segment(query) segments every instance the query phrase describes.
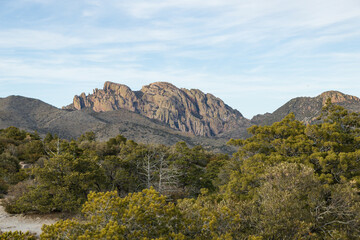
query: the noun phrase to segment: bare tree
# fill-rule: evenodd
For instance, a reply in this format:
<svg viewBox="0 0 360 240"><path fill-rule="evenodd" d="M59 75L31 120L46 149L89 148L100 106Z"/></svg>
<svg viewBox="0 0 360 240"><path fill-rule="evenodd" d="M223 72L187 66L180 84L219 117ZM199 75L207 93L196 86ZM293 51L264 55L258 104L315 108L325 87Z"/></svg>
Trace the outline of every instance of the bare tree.
<svg viewBox="0 0 360 240"><path fill-rule="evenodd" d="M175 164L171 164L171 162L166 151L160 147L151 146L144 155L142 160L142 164L137 164L140 168L139 174L143 176L143 181L147 188L153 187L162 194L168 195L177 190L178 190L178 187L180 172Z"/></svg>
<svg viewBox="0 0 360 240"><path fill-rule="evenodd" d="M176 165L174 164L170 164L169 160L165 158L165 153L164 153L158 158L159 162L159 175L158 186L157 190L162 194L169 195L174 192L178 190L180 172Z"/></svg>
<svg viewBox="0 0 360 240"><path fill-rule="evenodd" d="M143 159L142 164L140 164L141 171L138 173L143 176L144 176L144 180L145 182L146 188L150 188L151 186L155 187L154 181L155 177L155 173L157 170L157 163L155 158L156 154L155 148L154 150L153 148L151 149L145 153Z"/></svg>

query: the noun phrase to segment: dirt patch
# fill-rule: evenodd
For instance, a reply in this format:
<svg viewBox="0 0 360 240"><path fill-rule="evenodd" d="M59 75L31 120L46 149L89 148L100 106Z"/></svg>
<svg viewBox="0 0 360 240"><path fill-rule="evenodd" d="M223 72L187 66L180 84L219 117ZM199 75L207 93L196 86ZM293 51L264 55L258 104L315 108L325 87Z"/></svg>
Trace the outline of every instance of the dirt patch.
<svg viewBox="0 0 360 240"><path fill-rule="evenodd" d="M9 231L14 231L19 230L24 232L29 231L38 235L40 235L43 224L48 224L46 225L52 224L59 220L60 219L52 215L46 216L48 215L33 215L13 214L9 214L5 212L4 207L0 205L0 230L4 232Z"/></svg>

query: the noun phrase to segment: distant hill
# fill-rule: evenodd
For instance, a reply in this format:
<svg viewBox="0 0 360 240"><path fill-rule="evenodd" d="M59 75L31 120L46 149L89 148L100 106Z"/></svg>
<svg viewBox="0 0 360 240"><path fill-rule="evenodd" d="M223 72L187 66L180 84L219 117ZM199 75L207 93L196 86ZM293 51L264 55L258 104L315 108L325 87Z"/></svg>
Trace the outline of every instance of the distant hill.
<svg viewBox="0 0 360 240"><path fill-rule="evenodd" d="M97 119L82 111L68 111L62 110L36 99L29 98L18 96L8 96L10 97L0 99L0 128L4 128L10 126L15 126L30 131L37 131L41 134L46 134L47 132L56 133L65 138L70 138L79 136L83 133L92 129L97 129L105 126L105 124L97 120Z"/></svg>
<svg viewBox="0 0 360 240"><path fill-rule="evenodd" d="M291 100L272 113L261 115L256 115L251 121L243 117L240 112L229 107L221 100L210 94L205 94L198 90L179 89L168 83L154 83L143 87L141 91L133 91L124 85L106 82L103 90L95 89L93 94L87 96L83 94L74 97L74 102L62 110L39 100L18 96L10 96L6 98L0 98L0 128L14 126L29 131L37 131L41 136L49 132L66 139L77 138L87 131L94 131L99 140L106 140L119 134L138 142L171 145L184 140L189 146L202 145L206 148L220 152L231 152L235 149L225 145L230 138L236 139L248 137L246 129L252 125L268 125L281 120L289 113L294 112L296 119L311 124L321 112L322 107L327 99L352 111L360 112L360 99L354 96L347 95L336 91L325 92L316 97L300 97Z"/></svg>
<svg viewBox="0 0 360 240"><path fill-rule="evenodd" d="M74 97L73 103L64 109L70 109L79 110L88 108L96 112L106 112L121 109L126 109L151 119L156 119L166 124L171 128L184 132L191 133L197 136L204 136L208 137L215 136L250 126L250 121L242 116L240 112L228 106L220 99L208 93L206 94L197 89L191 89L179 88L167 82L156 82L142 87L141 91L132 91L128 86L110 82L105 82L103 89L94 89L93 94L85 95L85 93Z"/></svg>
<svg viewBox="0 0 360 240"><path fill-rule="evenodd" d="M337 91L329 91L321 94L316 97L300 97L292 99L272 113L261 114L254 116L251 120L251 124L262 125L270 125L275 122L281 121L285 116L292 112L294 113L297 120L302 121L306 123L312 123L321 113L322 108L329 97L332 102L345 108L351 111L360 112L360 100L358 97L347 95Z"/></svg>
<svg viewBox="0 0 360 240"><path fill-rule="evenodd" d="M84 109L79 111L65 110L59 109L39 100L35 99L18 96L10 96L6 98L0 98L0 128L6 128L10 126L14 126L29 131L36 131L43 136L47 133L57 134L62 138L68 139L77 138L87 131L94 131L99 140L106 140L119 134L124 136L137 142L171 145L184 140L189 146L202 145L207 148L217 151L226 152L232 151L231 147L225 146L227 139L212 139L204 137L197 137L191 134L182 132L172 129L162 122L152 119L147 118L139 114L131 112L125 109L119 109L114 111L104 112L95 112L89 109Z"/></svg>

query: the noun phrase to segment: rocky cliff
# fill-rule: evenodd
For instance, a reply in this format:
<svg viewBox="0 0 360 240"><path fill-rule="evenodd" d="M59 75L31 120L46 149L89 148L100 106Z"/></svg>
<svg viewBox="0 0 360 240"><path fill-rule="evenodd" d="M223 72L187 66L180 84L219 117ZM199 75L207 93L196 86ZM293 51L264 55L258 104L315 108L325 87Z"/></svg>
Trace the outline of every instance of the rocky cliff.
<svg viewBox="0 0 360 240"><path fill-rule="evenodd" d="M254 116L251 122L258 125L270 125L275 122L281 121L285 116L292 112L295 114L296 119L302 121L306 123L312 123L321 113L322 108L329 97L333 103L342 106L347 109L354 112L360 112L360 99L357 97L349 95L336 91L328 91L321 94L316 97L300 97L292 99L272 113L267 113L262 115L258 115Z"/></svg>
<svg viewBox="0 0 360 240"><path fill-rule="evenodd" d="M249 126L249 120L245 119L239 112L226 105L222 100L210 94L206 94L199 90L195 89L180 89L169 83L163 82L156 82L142 87L141 91L132 91L128 86L110 82L105 82L103 89L95 89L93 94L86 95L83 93L79 96L74 97L73 104L66 107L79 110L85 108L90 108L96 112L103 112L121 109L126 109L130 111L138 113L149 118L158 120L165 123L172 128L184 132L188 132L200 136L214 136L231 130L238 127L245 127Z"/></svg>
<svg viewBox="0 0 360 240"><path fill-rule="evenodd" d="M30 132L36 131L42 138L48 133L56 134L62 138L69 140L78 138L86 132L93 131L96 135L96 139L100 141L105 141L120 134L130 140L140 143L148 143L168 145L172 145L183 140L190 148L201 144L205 149L217 152L232 153L237 149L224 144L230 139L226 138L211 138L196 136L192 134L180 132L157 120L151 119L136 113L124 109L120 109L116 111L100 112L95 112L90 109L85 109L74 111L62 110L36 99L29 98L18 96L10 96L6 98L0 98L0 129L14 126ZM236 134L236 138L243 137Z"/></svg>
<svg viewBox="0 0 360 240"><path fill-rule="evenodd" d="M95 89L92 94L87 95L83 93L79 96L75 96L72 104L66 107L79 110L85 108L89 108L97 112L103 112L121 109L126 109L130 111L138 113L151 119L155 119L165 123L172 128L184 132L188 132L200 136L214 136L231 131L239 127L244 128L250 126L249 120L245 119L240 112L231 108L220 99L210 94L206 94L199 90L195 89L180 89L169 83L163 82L156 82L142 87L141 91L133 91L125 85L109 82L105 82L103 89Z"/></svg>
<svg viewBox="0 0 360 240"><path fill-rule="evenodd" d="M252 124L271 124L275 121L279 121L290 112L294 112L297 119L310 123L320 114L322 106L328 98L351 111L360 112L360 98L333 91L323 93L316 97L303 97L292 99L273 113L258 116L253 118L251 123L238 112L225 105L221 100L209 94L205 94L198 90L179 89L168 83L154 83L144 87L139 91L132 91L127 86L116 84L106 83L105 88L87 96L83 94L74 98L74 103L66 107L75 111L62 110L36 99L32 99L19 96L10 96L6 98L0 98L0 129L14 126L29 131L36 131L42 136L49 132L66 139L77 138L82 134L88 131L95 132L98 140L106 140L119 134L137 142L172 145L179 141L184 141L190 146L201 145L210 150L221 152L231 152L235 150L224 144L231 138L237 139L247 137L246 129ZM189 132L181 132L177 126L182 126L186 129L203 129L217 137L195 136ZM176 126L170 129L170 125ZM201 128L197 128L200 124Z"/></svg>

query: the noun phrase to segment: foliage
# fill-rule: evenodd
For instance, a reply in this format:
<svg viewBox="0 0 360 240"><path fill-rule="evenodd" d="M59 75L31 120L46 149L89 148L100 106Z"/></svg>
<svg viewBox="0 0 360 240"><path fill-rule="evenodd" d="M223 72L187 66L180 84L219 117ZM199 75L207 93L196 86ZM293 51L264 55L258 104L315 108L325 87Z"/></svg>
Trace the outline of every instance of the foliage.
<svg viewBox="0 0 360 240"><path fill-rule="evenodd" d="M88 142L95 141L96 137L94 132L87 132L85 133L79 137L78 141L80 142L85 141L90 141Z"/></svg>
<svg viewBox="0 0 360 240"><path fill-rule="evenodd" d="M22 171L20 166L20 162L27 163L32 163L36 161L44 155L42 144L37 133L28 133L15 127L11 127L0 130L0 196L1 196L7 193L9 186L13 185L19 182L28 178L26 171Z"/></svg>
<svg viewBox="0 0 360 240"><path fill-rule="evenodd" d="M91 192L88 197L88 201L84 205L82 211L86 219L81 222L74 220L59 221L53 225L43 227L42 239L156 239L183 239L183 235L179 233L181 225L180 213L173 203L166 202L166 197L159 195L153 188L143 190L142 192L130 194L123 198L118 197L117 192L97 193Z"/></svg>
<svg viewBox="0 0 360 240"><path fill-rule="evenodd" d="M234 156L233 160L226 166L222 175L227 179L223 185L224 192L230 197L238 199L252 198L260 184L260 176L268 166L273 166L279 163L284 162L301 163L314 169L317 176L324 184L338 184L344 181L353 181L359 184L360 168L360 153L359 149L360 145L359 129L360 123L360 115L356 113L351 113L339 106L335 106L329 102L324 108L320 123L306 126L304 123L296 120L294 115L290 114L281 121L269 126L254 126L248 129L253 136L245 140L230 140L229 144L239 146L239 150Z"/></svg>
<svg viewBox="0 0 360 240"><path fill-rule="evenodd" d="M125 196L129 193L140 191L145 188L153 187L161 193L170 196L173 200L188 196L196 196L204 186L215 191L212 178L222 165L220 163L225 156L204 151L202 147L188 148L185 143L180 143L172 147L138 144L119 135L103 143L94 141L91 133L84 134L90 138L68 141L60 139L56 136L48 134L43 141L36 140L19 145L23 156L33 156L32 151L38 155L28 162L37 161L32 167L31 176L34 180L32 186L26 186L26 192L21 196L10 198L6 203L7 212L16 213L38 212L42 213L53 212L77 212L85 201L87 194L91 191L111 191L116 190L120 196ZM2 183L2 192L6 192L8 185ZM219 164L210 164L209 173L206 166L213 161ZM20 172L17 168L18 174L16 179L20 179ZM15 159L13 169L19 161Z"/></svg>
<svg viewBox="0 0 360 240"><path fill-rule="evenodd" d="M207 190L203 189L202 194L195 199L187 199L179 200L177 207L178 207L183 215L184 235L188 237L188 239L232 239L243 238L245 234L250 228L247 216L251 210L251 207L246 203L234 202L230 200L223 200L219 201L207 192Z"/></svg>
<svg viewBox="0 0 360 240"><path fill-rule="evenodd" d="M284 162L276 166L268 168L263 177L262 183L258 191L258 199L255 201L259 207L259 229L263 230L262 236L266 239L276 236L282 239L332 238L334 231L341 235L343 239L355 239L360 237L359 227L360 213L360 200L356 190L348 184L339 184L330 186L324 185L315 177L313 169L302 164L288 163Z"/></svg>
<svg viewBox="0 0 360 240"><path fill-rule="evenodd" d="M12 208L8 207L14 213L34 211L43 213L53 211L75 212L86 199L89 190L100 190L96 184L101 181L102 173L99 166L93 158L87 157L74 158L71 154L65 153L67 154L55 156L44 161L44 167L35 167L33 171L37 185L30 187L29 191L15 201Z"/></svg>
<svg viewBox="0 0 360 240"><path fill-rule="evenodd" d="M42 140L14 128L0 131L0 193L6 193L8 186L18 183L12 190L19 193L5 206L7 210L13 212L51 212L56 211L76 213L82 208L83 218L63 220L49 226L44 226L41 238L48 239L259 239L360 239L360 114L352 113L328 101L316 123L310 126L296 120L294 114L290 114L281 121L269 126L254 126L248 129L252 136L244 140L230 140L229 144L240 147L230 160L227 155L209 153L200 146L189 148L183 141L171 146L138 144L120 135L103 142L97 142L94 133L86 133L76 141L65 141L49 134ZM17 183L22 179L28 178L19 167L19 160L34 163L29 181Z"/></svg>
<svg viewBox="0 0 360 240"><path fill-rule="evenodd" d="M35 240L37 239L36 236L28 232L22 233L24 232L19 231L15 231L3 232L3 234L0 230L0 239L5 240Z"/></svg>

